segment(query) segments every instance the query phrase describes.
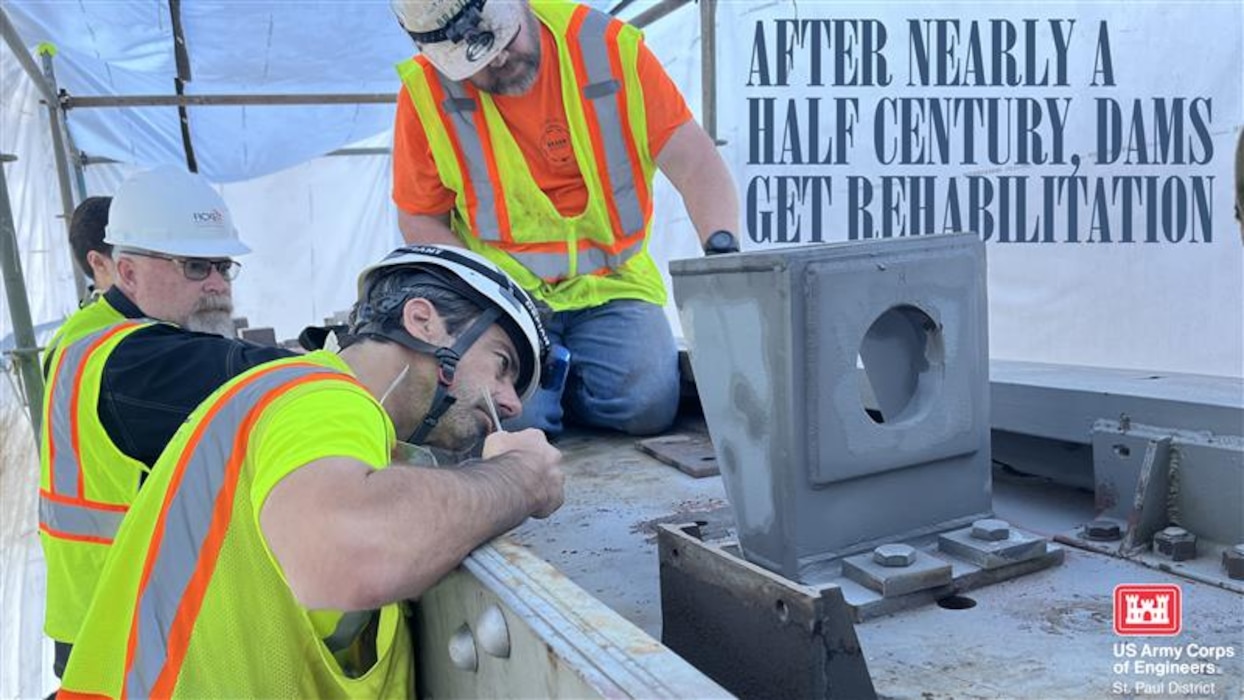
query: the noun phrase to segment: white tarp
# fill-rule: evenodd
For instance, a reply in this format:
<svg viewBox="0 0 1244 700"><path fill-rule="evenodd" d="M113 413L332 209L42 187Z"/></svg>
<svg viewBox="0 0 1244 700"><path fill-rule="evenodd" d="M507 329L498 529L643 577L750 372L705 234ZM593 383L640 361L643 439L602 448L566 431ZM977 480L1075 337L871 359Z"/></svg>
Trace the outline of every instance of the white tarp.
<svg viewBox="0 0 1244 700"><path fill-rule="evenodd" d="M832 201L821 210L821 240L846 240L851 232L849 176L874 187L870 214L880 222L884 176L932 176L937 230L944 224L948 181L1028 175L1028 232L1042 196L1040 178L1072 175L1070 164L966 163L961 155L939 164L882 164L873 149L877 106L884 97L1069 99L1063 156L1081 155L1079 174L1093 179L1121 175L1178 177L1185 186L1212 177L1212 234L1198 229L1198 242L1117 243L1085 242L1067 243L1067 226L1057 228L1054 243L1003 243L997 227L989 242L990 345L994 357L1232 376L1244 374L1242 249L1231 211L1231 153L1243 117L1244 13L1240 3L892 3L724 2L718 4L718 125L744 204L744 248L775 244L777 218L771 218L771 240L762 243L758 215L780 209L773 200L747 203L756 178L831 178ZM387 146L392 105L329 107L192 107L189 115L199 169L219 184L246 241L254 248L235 287L236 310L255 326L274 326L282 339L350 305L356 271L398 242L387 156L316 157L344 145ZM196 2L181 4L193 74L188 93L378 93L398 90L392 65L410 53L409 39L394 24L386 3ZM175 69L167 2L9 0L2 5L27 44L55 42L57 81L73 95L171 94ZM20 157L5 168L34 322L55 323L76 306L45 108L9 50L0 48L0 151ZM0 697L34 697L53 688L40 644L42 578L34 529L34 461L22 474L6 463L0 494L4 528L0 534ZM1056 51L1049 20L1076 19L1067 47L1067 86L910 86L910 20L958 19L958 47L945 47L962 60L971 41L970 20L978 20L982 50L990 42L990 19L1008 20L1017 30L1015 55L1023 68L1026 19L1035 20L1040 61ZM1206 165L1094 165L1098 139L1093 100L1100 96L1120 102L1207 98L1213 101L1207 127L1214 154ZM807 48L792 46L787 84L764 87L755 74L757 30L773 43L781 19L873 20L888 32L884 49L891 85L811 85ZM175 107L77 109L68 118L77 149L132 164L185 163ZM806 113L811 98L820 98L819 136L803 138L825 147L835 125L834 99L858 99L854 141L842 164L765 165L749 149L767 139L782 153L787 101ZM698 13L692 4L647 29L648 40L698 113L700 98ZM657 190L654 253L660 263L699 251L676 193L663 180ZM93 165L86 169L87 194L110 194L133 165ZM1107 22L1115 84L1092 88L1099 26ZM764 135L749 106L770 96L782 105L776 135ZM802 243L812 234L808 201L789 201L788 228L800 216ZM7 301L0 297L0 340L12 331ZM1206 146L1188 116L1184 136L1202 154ZM776 44L766 46L771 77L782 59ZM13 406L9 380L0 381L0 405ZM856 56L863 55L863 35L844 34ZM1116 222L1124 212L1119 202L1106 207ZM1036 130L1048 141L1048 116ZM962 149L962 128L951 135ZM652 5L641 0L627 14ZM1054 207L1065 222L1066 203Z"/></svg>

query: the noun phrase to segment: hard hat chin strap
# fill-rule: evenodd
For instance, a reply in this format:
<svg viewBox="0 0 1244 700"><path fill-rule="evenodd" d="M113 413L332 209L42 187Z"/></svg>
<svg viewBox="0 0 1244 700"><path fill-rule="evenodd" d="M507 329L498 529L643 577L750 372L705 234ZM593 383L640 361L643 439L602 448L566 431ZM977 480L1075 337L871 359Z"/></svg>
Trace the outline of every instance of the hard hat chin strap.
<svg viewBox="0 0 1244 700"><path fill-rule="evenodd" d="M378 330L363 330L361 334L383 337L418 353L432 355L437 361L437 386L427 413L417 427L405 441L420 446L447 410L456 402L456 398L448 393L454 381L458 363L472 345L499 317L501 313L498 309L490 308L482 312L456 339L452 347L437 346L414 337L401 327Z"/></svg>

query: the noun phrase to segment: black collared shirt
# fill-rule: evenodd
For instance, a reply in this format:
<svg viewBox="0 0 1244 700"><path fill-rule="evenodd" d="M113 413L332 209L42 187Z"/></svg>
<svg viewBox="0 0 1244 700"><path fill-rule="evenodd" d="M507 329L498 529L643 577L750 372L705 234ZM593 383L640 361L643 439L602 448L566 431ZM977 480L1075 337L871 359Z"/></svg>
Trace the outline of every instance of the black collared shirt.
<svg viewBox="0 0 1244 700"><path fill-rule="evenodd" d="M115 445L125 454L151 467L175 433L193 410L216 389L235 376L259 364L294 355L286 349L258 345L247 341L188 331L169 324L157 324L131 333L110 354L105 364L98 407L100 423ZM128 318L145 318L142 312L117 286L104 294L108 302Z"/></svg>

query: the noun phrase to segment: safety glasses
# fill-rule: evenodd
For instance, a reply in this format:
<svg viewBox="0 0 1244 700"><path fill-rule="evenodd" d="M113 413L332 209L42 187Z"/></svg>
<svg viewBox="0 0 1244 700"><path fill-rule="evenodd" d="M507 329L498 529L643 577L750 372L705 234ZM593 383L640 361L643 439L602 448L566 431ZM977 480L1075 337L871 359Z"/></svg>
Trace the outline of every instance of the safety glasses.
<svg viewBox="0 0 1244 700"><path fill-rule="evenodd" d="M203 281L209 277L213 268L227 281L235 280L240 272L241 263L228 259L193 258L169 256L144 251L126 250L125 253L146 257L171 261L179 265L183 274L188 281Z"/></svg>

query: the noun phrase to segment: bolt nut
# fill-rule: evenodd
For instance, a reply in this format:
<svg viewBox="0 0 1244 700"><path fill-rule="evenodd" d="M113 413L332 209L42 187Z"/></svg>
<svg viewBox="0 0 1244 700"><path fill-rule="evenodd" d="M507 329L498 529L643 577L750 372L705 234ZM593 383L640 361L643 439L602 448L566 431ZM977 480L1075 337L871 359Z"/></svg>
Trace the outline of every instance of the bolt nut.
<svg viewBox="0 0 1244 700"><path fill-rule="evenodd" d="M1010 535L1010 527L1008 522L998 519L981 519L973 522L971 533L971 537L975 539L987 541L1000 541L1009 539Z"/></svg>
<svg viewBox="0 0 1244 700"><path fill-rule="evenodd" d="M875 548L873 554L874 561L882 566L896 568L910 566L916 560L916 551L913 547L903 544L885 544Z"/></svg>
<svg viewBox="0 0 1244 700"><path fill-rule="evenodd" d="M1085 539L1097 541L1113 541L1121 539L1122 535L1121 529L1118 523L1108 520L1100 519L1089 522L1084 526L1083 535Z"/></svg>
<svg viewBox="0 0 1244 700"><path fill-rule="evenodd" d="M1237 545L1223 552L1222 559L1222 564L1229 578L1236 580L1244 580L1244 545Z"/></svg>
<svg viewBox="0 0 1244 700"><path fill-rule="evenodd" d="M1169 558L1177 562L1196 558L1196 549L1197 539L1195 535L1180 527L1167 527L1153 536L1153 549L1155 553Z"/></svg>

